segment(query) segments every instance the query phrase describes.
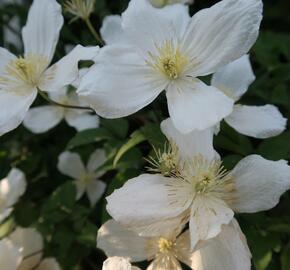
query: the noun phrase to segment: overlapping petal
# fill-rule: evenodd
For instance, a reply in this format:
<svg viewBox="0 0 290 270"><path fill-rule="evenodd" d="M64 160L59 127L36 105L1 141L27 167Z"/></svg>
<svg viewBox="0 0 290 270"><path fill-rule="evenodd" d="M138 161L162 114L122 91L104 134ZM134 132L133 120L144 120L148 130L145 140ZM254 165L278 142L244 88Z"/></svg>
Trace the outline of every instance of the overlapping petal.
<svg viewBox="0 0 290 270"><path fill-rule="evenodd" d="M183 133L188 133L195 129L199 130L203 130L213 126L232 112L233 104L233 100L224 95L223 93L214 87L205 85L204 83L198 80L194 81L184 80L171 85L166 92L169 114L176 128Z"/></svg>

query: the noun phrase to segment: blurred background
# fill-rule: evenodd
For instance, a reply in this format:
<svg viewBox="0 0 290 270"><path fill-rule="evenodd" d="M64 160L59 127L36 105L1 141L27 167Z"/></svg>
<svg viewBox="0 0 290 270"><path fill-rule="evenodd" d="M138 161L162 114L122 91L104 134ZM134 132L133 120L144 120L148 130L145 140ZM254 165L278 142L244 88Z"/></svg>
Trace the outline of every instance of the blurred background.
<svg viewBox="0 0 290 270"><path fill-rule="evenodd" d="M17 205L11 217L0 226L0 237L5 236L16 225L24 227L36 227L45 238L45 255L56 257L64 270L89 270L100 269L105 256L101 251L96 249L96 236L98 228L109 218L105 210L105 195L93 209L85 197L76 203L75 198L76 192L71 180L60 174L56 168L58 155L65 150L79 152L85 162L96 148L104 148L108 156L108 160L103 169L107 173L101 178L108 184L107 195L130 178L138 175L145 170L146 162L143 158L152 152L151 144L158 148L163 146L164 138L159 129L159 122L168 116L166 105L165 96L161 95L152 105L125 119L111 120L101 120L100 128L77 133L63 122L51 131L41 135L32 134L22 126L0 138L0 179L6 176L12 165L21 169L27 174L28 190ZM269 103L278 106L284 116L290 118L290 2L286 0L265 0L264 18L259 38L250 53L254 71L257 78L240 102L244 104L263 105ZM283 196L279 205L270 211L256 214L239 215L238 219L245 234L253 254L253 270L290 270L290 193ZM270 160L290 159L290 133L289 129L279 136L264 140L253 139L239 134L223 122L221 132L215 140L215 147L224 158L225 165L229 170L243 157L253 153L257 153ZM5 47L17 54L22 54L21 29L24 24L31 1L25 0L0 0L0 46ZM83 21L77 20L71 23L72 15L64 13L66 23L62 30L54 61L59 59L76 44L89 45L97 45ZM95 11L91 18L94 27L98 31L105 16L111 14L119 14L127 7L128 1L122 0L96 0ZM137 130L141 131L145 138L137 144L132 143L114 168L112 162L119 148L128 142L129 135ZM196 0L191 7L192 14L202 8L208 7L218 1ZM34 104L38 105L46 102L40 99Z"/></svg>

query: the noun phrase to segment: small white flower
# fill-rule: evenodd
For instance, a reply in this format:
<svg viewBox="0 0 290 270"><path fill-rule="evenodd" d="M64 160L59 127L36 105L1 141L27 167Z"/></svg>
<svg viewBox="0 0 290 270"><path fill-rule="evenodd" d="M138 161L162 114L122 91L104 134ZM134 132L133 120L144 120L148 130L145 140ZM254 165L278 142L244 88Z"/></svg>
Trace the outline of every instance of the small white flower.
<svg viewBox="0 0 290 270"><path fill-rule="evenodd" d="M220 120L231 113L234 101L213 86L208 86L196 77L203 76L214 73L219 68L239 58L248 52L257 37L262 16L262 0L223 0L210 8L200 11L190 18L187 6L181 4L171 5L156 10L147 0L132 0L119 21L115 16L115 21L107 20L108 25L104 25L102 31L103 37L108 45L102 48L96 60L98 63L92 67L82 80L78 91L96 111L101 116L109 118L116 118L129 115L149 104L165 89L166 93L169 113L176 127L183 133L188 133L195 129L201 130L217 124ZM119 42L117 38L123 35Z"/></svg>
<svg viewBox="0 0 290 270"><path fill-rule="evenodd" d="M24 173L18 169L14 168L9 172L9 173L6 178L2 179L0 182L0 223L10 215L13 210L13 206L24 193L26 189L26 181Z"/></svg>
<svg viewBox="0 0 290 270"><path fill-rule="evenodd" d="M179 150L179 156L173 151L162 154L155 163L157 167L155 171L159 170L160 174L143 174L125 183L123 187L115 191L107 199L108 203L107 208L110 215L118 222L144 236L157 236L173 227L177 227L189 221L191 243L192 249L201 240L207 240L214 237L220 233L223 224L228 224L232 219L235 212L251 213L270 209L278 203L281 195L290 188L290 168L285 160L275 161L269 161L257 155L251 155L241 160L232 171L227 171L222 165L220 158L213 148L213 130L196 131L186 135L179 132L173 125L172 120L168 119L161 124L162 131L172 143L176 144Z"/></svg>
<svg viewBox="0 0 290 270"><path fill-rule="evenodd" d="M182 233L178 230L159 237L141 237L126 229L113 220L109 220L98 230L97 247L103 250L108 257L118 256L127 257L133 262L138 262L147 260L152 261L146 270L151 270L155 269L162 270L182 270L179 260L195 270L251 270L251 255L245 238L239 227L238 223L234 220L228 225L223 227L221 233L216 237L208 241L200 243L195 251L191 253L190 244L190 238L188 230Z"/></svg>
<svg viewBox="0 0 290 270"><path fill-rule="evenodd" d="M111 257L106 260L103 265L102 270L141 270L137 267L135 267L130 264L129 259L120 257Z"/></svg>
<svg viewBox="0 0 290 270"><path fill-rule="evenodd" d="M192 4L193 2L193 0L149 0L150 3L155 7L160 8L165 6L168 5L180 3L185 4Z"/></svg>
<svg viewBox="0 0 290 270"><path fill-rule="evenodd" d="M286 127L287 119L282 116L277 107L272 105L256 106L248 106L237 104L231 114L225 118L226 122L240 133L257 138L267 138L278 135L284 131ZM222 91L236 102L240 99L243 94L247 91L250 84L256 79L252 69L248 54L239 59L221 68L213 75L211 84Z"/></svg>
<svg viewBox="0 0 290 270"><path fill-rule="evenodd" d="M20 252L18 248L14 246L12 242L7 239L4 239L0 240L0 261L1 269L10 270L16 270L20 264L22 259L21 253Z"/></svg>
<svg viewBox="0 0 290 270"><path fill-rule="evenodd" d="M11 242L15 248L17 248L21 255L21 259L18 267L12 270L29 270L33 269L38 270L60 270L60 267L57 261L53 258L48 258L44 259L42 258L43 254L43 249L44 245L43 243L43 239L40 233L34 229L30 228L26 229L22 228L18 228L11 234L10 234L8 238Z"/></svg>
<svg viewBox="0 0 290 270"><path fill-rule="evenodd" d="M106 156L103 150L98 149L92 153L89 159L87 166L84 165L79 155L75 153L69 152L63 152L59 157L58 164L58 168L60 172L76 180L74 181L77 191L77 200L79 199L86 193L88 197L92 207L93 207L103 194L106 188L106 184L98 179L103 173L101 172L97 172L97 169L101 167L106 161Z"/></svg>
<svg viewBox="0 0 290 270"><path fill-rule="evenodd" d="M99 49L98 47L85 47L78 45L66 56L50 67L49 66L52 60L58 40L60 30L63 24L63 18L61 14L61 6L54 0L34 0L29 12L27 23L22 32L22 36L24 44L24 56L16 57L4 48L0 48L0 135L1 135L17 127L23 120L27 111L35 99L38 91L56 91L67 85L71 84L78 77L78 62L81 60L90 60L95 57Z"/></svg>
<svg viewBox="0 0 290 270"><path fill-rule="evenodd" d="M43 133L51 129L60 123L64 118L68 125L74 127L78 131L79 131L91 128L97 128L99 125L99 117L96 115L91 115L88 111L81 109L83 110L70 109L58 106L50 105L35 107L29 110L25 118L23 123L25 127L34 133ZM53 100L62 104L68 105L83 106L85 105L76 94L75 92L68 92L67 86L56 92L49 93L49 97Z"/></svg>

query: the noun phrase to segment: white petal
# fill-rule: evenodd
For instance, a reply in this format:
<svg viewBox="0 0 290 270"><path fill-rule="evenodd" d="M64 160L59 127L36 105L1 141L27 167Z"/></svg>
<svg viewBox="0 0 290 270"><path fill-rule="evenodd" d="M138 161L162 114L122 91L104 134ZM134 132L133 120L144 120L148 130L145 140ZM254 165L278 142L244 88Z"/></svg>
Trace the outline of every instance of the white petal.
<svg viewBox="0 0 290 270"><path fill-rule="evenodd" d="M77 194L76 195L76 200L79 200L84 194L86 190L86 185L85 181L81 180L78 180L74 181L74 182L76 189Z"/></svg>
<svg viewBox="0 0 290 270"><path fill-rule="evenodd" d="M140 270L140 269L136 267L132 267L128 259L127 259L120 257L110 257L112 258L108 258L103 264L102 270Z"/></svg>
<svg viewBox="0 0 290 270"><path fill-rule="evenodd" d="M2 269L9 270L14 270L18 269L18 267L22 259L22 257L18 249L18 247L14 246L12 242L7 239L2 239L4 240L0 240L0 264Z"/></svg>
<svg viewBox="0 0 290 270"><path fill-rule="evenodd" d="M128 41L122 28L121 23L121 16L117 15L109 15L111 16L106 16L104 20L103 19L103 24L100 30L101 35L106 44L124 43L128 42Z"/></svg>
<svg viewBox="0 0 290 270"><path fill-rule="evenodd" d="M150 103L158 96L161 91L165 89L166 83L161 77L156 77L151 68L145 65L144 59L136 53L134 47L121 46L117 45L110 45L103 48L96 60L97 64L93 66L87 74L83 78L77 93L83 97L100 116L108 118L116 118L126 116L139 110Z"/></svg>
<svg viewBox="0 0 290 270"><path fill-rule="evenodd" d="M255 106L235 105L233 111L225 120L226 122L240 133L246 135L253 137L262 139L272 137L278 135L283 132L286 128L287 119L282 116L277 107L271 105L259 106Z"/></svg>
<svg viewBox="0 0 290 270"><path fill-rule="evenodd" d="M211 84L222 91L227 95L237 101L248 89L251 83L255 80L255 76L252 69L249 57L249 55L245 55L240 58L229 64L224 67L220 68L217 72L213 74Z"/></svg>
<svg viewBox="0 0 290 270"><path fill-rule="evenodd" d="M18 201L19 197L23 195L26 189L26 179L24 173L20 170L16 168L13 168L9 173L6 178L2 179L0 182L0 194L1 202L5 204L6 208L8 208L12 206Z"/></svg>
<svg viewBox="0 0 290 270"><path fill-rule="evenodd" d="M29 228L29 229L18 228L11 234L10 234L9 238L13 243L16 246L18 246L23 258L28 257L28 258L22 261L21 264L17 270L30 270L34 268L40 261L42 256L43 244L43 240L41 235L34 229Z"/></svg>
<svg viewBox="0 0 290 270"><path fill-rule="evenodd" d="M143 174L126 182L123 187L114 191L107 199L107 210L112 217L118 222L144 236L159 236L165 233L168 229L168 225L176 224L180 225L181 221L180 215L187 210L191 202L189 195L187 197L189 188L184 181L174 179L166 178L160 175ZM150 226L154 226L152 230L149 230ZM177 222L173 222L176 218Z"/></svg>
<svg viewBox="0 0 290 270"><path fill-rule="evenodd" d="M30 94L20 95L15 94L5 90L1 88L0 95L0 136L14 129L20 125L24 118L29 108L35 99L37 94L36 90L32 91Z"/></svg>
<svg viewBox="0 0 290 270"><path fill-rule="evenodd" d="M166 92L169 114L176 128L183 133L188 133L196 129L201 130L214 126L226 116L231 113L233 106L233 100L224 95L222 92L212 86L208 86L198 80L196 81L181 81L177 84L173 84Z"/></svg>
<svg viewBox="0 0 290 270"><path fill-rule="evenodd" d="M49 92L52 91L56 91L61 88L70 84L75 81L78 77L79 73L78 66L79 61L84 60L90 60L94 59L97 55L99 51L99 46L91 47L84 47L78 44L71 52L49 68L43 75L43 80L40 86L41 90Z"/></svg>
<svg viewBox="0 0 290 270"><path fill-rule="evenodd" d="M156 9L146 0L131 0L127 9L122 15L122 25L128 40L137 47L143 50L144 54L148 56L148 52L154 53L157 49L156 45L161 45L166 41L172 40L177 41L183 35L190 20L188 9L185 5L181 5L167 6L162 9Z"/></svg>
<svg viewBox="0 0 290 270"><path fill-rule="evenodd" d="M46 57L48 61L48 63L52 60L59 37L59 32L62 27L63 23L63 18L61 12L61 6L54 0L34 0L29 12L26 26L23 29L22 33L25 50L25 55L32 54L37 54Z"/></svg>
<svg viewBox="0 0 290 270"><path fill-rule="evenodd" d="M104 182L97 180L93 180L89 182L86 188L86 190L91 206L94 207L97 202L102 196L104 193L106 188L106 184Z"/></svg>
<svg viewBox="0 0 290 270"><path fill-rule="evenodd" d="M12 61L16 59L16 56L15 56L6 49L1 47L0 48L0 77L2 73L6 70L7 64L8 64Z"/></svg>
<svg viewBox="0 0 290 270"><path fill-rule="evenodd" d="M179 236L178 237L176 241L176 246L177 254L176 256L178 260L189 266L191 266L191 256L192 252L191 251L190 234L189 230L187 230Z"/></svg>
<svg viewBox="0 0 290 270"><path fill-rule="evenodd" d="M108 257L118 256L130 258L130 260L134 262L143 261L155 255L155 254L148 253L148 243L151 238L147 238L139 236L130 231L123 227L114 220L109 220L100 228L98 232L97 243L97 247L103 250Z"/></svg>
<svg viewBox="0 0 290 270"><path fill-rule="evenodd" d="M205 246L198 250L193 253L191 258L192 262L191 268L195 270L251 270L251 255L248 248L245 237L241 231L237 222L234 220L231 224L227 226L223 226L221 233L215 238L209 241L205 241Z"/></svg>
<svg viewBox="0 0 290 270"><path fill-rule="evenodd" d="M43 133L53 128L60 123L63 118L64 111L63 108L55 106L48 105L46 106L34 107L28 111L24 120L23 125L32 132L38 134Z"/></svg>
<svg viewBox="0 0 290 270"><path fill-rule="evenodd" d="M57 166L59 171L63 174L69 176L74 179L80 179L86 174L86 170L82 161L79 155L78 154L67 151L61 154L58 159L58 163Z"/></svg>
<svg viewBox="0 0 290 270"><path fill-rule="evenodd" d="M93 173L94 172L105 163L107 159L105 151L102 149L96 149L91 155L88 161L87 168L88 171Z"/></svg>
<svg viewBox="0 0 290 270"><path fill-rule="evenodd" d="M205 130L199 131L193 131L187 134L184 134L178 131L173 124L172 119L168 118L161 123L161 130L166 136L169 141L173 142L177 145L179 150L181 154L184 159L188 158L192 158L198 155L202 155L206 159L209 161L213 160L215 157L215 151L213 147L213 135L214 129L210 128Z"/></svg>
<svg viewBox="0 0 290 270"><path fill-rule="evenodd" d="M5 205L1 205L0 212L0 224L7 218L9 217L13 210L13 208L8 208L4 209L2 208L6 206Z"/></svg>
<svg viewBox="0 0 290 270"><path fill-rule="evenodd" d="M61 270L60 266L56 260L57 259L51 258L46 258L48 259L44 259L36 269L37 270Z"/></svg>
<svg viewBox="0 0 290 270"><path fill-rule="evenodd" d="M80 131L88 129L97 128L99 125L100 120L98 116L96 115L92 115L86 112L83 112L81 113L74 110L70 110L65 114L65 118L69 126L73 127L78 131Z"/></svg>
<svg viewBox="0 0 290 270"><path fill-rule="evenodd" d="M190 227L191 244L191 248L194 249L197 243L202 240L207 240L217 236L221 231L222 225L227 224L233 219L234 213L222 200L207 196L208 197L196 197L193 203L191 212Z"/></svg>
<svg viewBox="0 0 290 270"><path fill-rule="evenodd" d="M241 160L236 166L231 173L234 178L237 195L237 199L233 206L236 211L250 213L267 210L272 208L278 204L281 195L290 188L290 168L285 160L275 161L269 161L257 155L251 155Z"/></svg>
<svg viewBox="0 0 290 270"><path fill-rule="evenodd" d="M160 254L155 258L146 270L170 270L182 270L181 266L177 259L171 254Z"/></svg>
<svg viewBox="0 0 290 270"><path fill-rule="evenodd" d="M183 50L188 52L196 65L191 75L194 77L210 74L214 72L220 67L233 61L239 58L248 52L256 40L259 32L260 23L262 18L262 0L225 0L219 2L210 8L201 10L194 15L185 35L183 41Z"/></svg>

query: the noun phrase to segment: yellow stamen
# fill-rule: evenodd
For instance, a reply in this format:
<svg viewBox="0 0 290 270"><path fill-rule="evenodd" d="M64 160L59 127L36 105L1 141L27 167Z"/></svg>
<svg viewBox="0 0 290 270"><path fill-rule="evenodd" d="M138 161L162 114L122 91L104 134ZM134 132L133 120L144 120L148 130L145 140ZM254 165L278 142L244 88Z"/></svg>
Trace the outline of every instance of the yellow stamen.
<svg viewBox="0 0 290 270"><path fill-rule="evenodd" d="M20 84L22 83L29 87L37 87L43 73L47 67L49 61L44 57L37 55L32 54L25 57L20 57L12 61L8 64L4 73L0 78L0 87Z"/></svg>
<svg viewBox="0 0 290 270"><path fill-rule="evenodd" d="M167 253L171 252L174 246L174 242L169 240L165 238L160 238L158 241L158 248L160 253Z"/></svg>
<svg viewBox="0 0 290 270"><path fill-rule="evenodd" d="M95 4L95 0L72 0L70 1L66 1L64 5L65 10L75 16L76 20L78 18L82 18L83 20L87 20L90 16L91 14L94 10Z"/></svg>
<svg viewBox="0 0 290 270"><path fill-rule="evenodd" d="M228 172L222 165L222 161L215 160L210 162L208 161L200 155L186 162L184 175L183 176L184 179L192 183L194 189L197 194L210 194L226 201L229 203L233 202L236 198L235 186L233 177Z"/></svg>
<svg viewBox="0 0 290 270"><path fill-rule="evenodd" d="M167 77L168 79L173 80L178 79L179 77L184 71L189 62L187 57L181 53L180 48L179 50L178 46L174 46L173 42L171 41L167 41L162 45L160 47L156 45L156 47L158 54L156 55L149 52L149 54L150 60L146 63Z"/></svg>
<svg viewBox="0 0 290 270"><path fill-rule="evenodd" d="M164 147L163 151L154 149L155 154L156 158L151 156L146 160L150 163L151 167L148 167L149 171L157 173L160 173L165 176L173 176L177 174L179 165L179 152L177 146L174 144L165 144Z"/></svg>

